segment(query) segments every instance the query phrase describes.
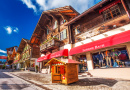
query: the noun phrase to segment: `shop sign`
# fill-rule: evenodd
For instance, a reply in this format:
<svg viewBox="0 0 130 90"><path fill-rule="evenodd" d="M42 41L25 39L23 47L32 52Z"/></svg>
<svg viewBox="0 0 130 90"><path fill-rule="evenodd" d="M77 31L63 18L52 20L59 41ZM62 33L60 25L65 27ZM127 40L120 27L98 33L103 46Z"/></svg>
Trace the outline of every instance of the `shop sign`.
<svg viewBox="0 0 130 90"><path fill-rule="evenodd" d="M51 55L51 58L53 58L61 56L61 54L57 54L55 55Z"/></svg>
<svg viewBox="0 0 130 90"><path fill-rule="evenodd" d="M105 44L100 44L102 45L91 46L93 47L86 48L82 50L84 52L92 50L99 49L105 47Z"/></svg>

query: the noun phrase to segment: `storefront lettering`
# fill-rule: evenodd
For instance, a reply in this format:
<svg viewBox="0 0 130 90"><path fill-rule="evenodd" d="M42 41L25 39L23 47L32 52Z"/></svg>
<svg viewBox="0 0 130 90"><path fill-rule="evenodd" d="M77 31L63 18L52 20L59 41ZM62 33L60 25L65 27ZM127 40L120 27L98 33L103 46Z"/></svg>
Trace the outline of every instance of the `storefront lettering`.
<svg viewBox="0 0 130 90"><path fill-rule="evenodd" d="M103 44L101 45L95 46L95 49L102 48L106 45Z"/></svg>
<svg viewBox="0 0 130 90"><path fill-rule="evenodd" d="M57 55L51 56L51 58L62 56L59 54L55 54Z"/></svg>
<svg viewBox="0 0 130 90"><path fill-rule="evenodd" d="M103 44L99 45L97 45L89 48L83 49L83 52L92 50L102 48L106 46Z"/></svg>
<svg viewBox="0 0 130 90"><path fill-rule="evenodd" d="M95 47L91 47L89 48L83 49L83 52L93 50L94 48Z"/></svg>

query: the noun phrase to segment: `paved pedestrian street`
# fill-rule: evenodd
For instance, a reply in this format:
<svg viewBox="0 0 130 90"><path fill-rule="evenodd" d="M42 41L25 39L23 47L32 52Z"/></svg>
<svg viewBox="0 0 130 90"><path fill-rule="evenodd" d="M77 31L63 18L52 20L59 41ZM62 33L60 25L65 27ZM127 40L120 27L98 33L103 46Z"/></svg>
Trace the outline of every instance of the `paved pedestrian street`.
<svg viewBox="0 0 130 90"><path fill-rule="evenodd" d="M14 71L16 72L10 72L13 74L17 76L33 82L52 90L130 90L130 80L116 79L104 78L96 77L92 77L80 76L79 74L79 81L68 85L61 84L55 83L51 83L51 74L45 74L25 71L18 71L20 72Z"/></svg>
<svg viewBox="0 0 130 90"><path fill-rule="evenodd" d="M18 90L44 90L38 87L33 84L30 83L15 76L11 74L10 75L10 70L0 70L0 90L6 90L4 89L9 90L15 90L13 89Z"/></svg>

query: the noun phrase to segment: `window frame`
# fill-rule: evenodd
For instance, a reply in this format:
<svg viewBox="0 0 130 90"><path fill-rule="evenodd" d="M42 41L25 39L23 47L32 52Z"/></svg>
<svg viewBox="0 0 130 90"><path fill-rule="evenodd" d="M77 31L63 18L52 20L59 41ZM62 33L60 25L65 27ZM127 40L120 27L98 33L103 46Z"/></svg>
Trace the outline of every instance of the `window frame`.
<svg viewBox="0 0 130 90"><path fill-rule="evenodd" d="M67 29L63 29L60 33L60 40L63 40L67 38ZM65 32L65 33L64 34L64 32ZM64 37L64 35L65 35L65 36Z"/></svg>
<svg viewBox="0 0 130 90"><path fill-rule="evenodd" d="M108 9L106 9L106 10L102 12L104 19L104 21L106 21L118 16L121 15L121 11L118 5L119 4L117 4L113 6ZM113 12L117 13L116 14L116 15L117 16L112 16L115 15ZM118 11L119 12L116 11L117 9ZM118 15L118 13L119 13L119 14ZM109 15L108 16L108 14L109 14Z"/></svg>

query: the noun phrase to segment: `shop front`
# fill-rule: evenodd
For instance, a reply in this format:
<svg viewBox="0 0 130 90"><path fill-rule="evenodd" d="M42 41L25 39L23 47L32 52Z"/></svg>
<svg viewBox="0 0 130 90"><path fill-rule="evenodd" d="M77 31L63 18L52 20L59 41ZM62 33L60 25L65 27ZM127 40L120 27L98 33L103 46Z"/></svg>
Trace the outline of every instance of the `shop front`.
<svg viewBox="0 0 130 90"><path fill-rule="evenodd" d="M116 67L125 67L130 65L128 63L130 62L129 59L127 51L125 45L124 47L112 48L106 49L108 50L104 49L97 51L99 52L92 53L92 57L94 66L94 68L101 68Z"/></svg>
<svg viewBox="0 0 130 90"><path fill-rule="evenodd" d="M95 68L101 68L118 67L125 67L129 66L130 59L129 61L130 55L130 30L111 36L95 41L79 46L71 49L69 54L75 56L82 55L86 55L87 61L87 66L88 70L93 70Z"/></svg>
<svg viewBox="0 0 130 90"><path fill-rule="evenodd" d="M45 66L45 64L49 61L50 57L51 54L47 54L47 55L41 57L37 59L37 62L40 62L39 65L40 63L39 68L42 74L43 73L49 73L50 71L50 70L49 66Z"/></svg>
<svg viewBox="0 0 130 90"><path fill-rule="evenodd" d="M51 70L50 66L45 66L45 65L50 59L55 58L61 60L63 58L64 59L68 58L68 49L62 49L64 50L56 51L58 52L48 54L39 58L38 58L37 62L40 62L39 68L40 68L41 73L50 73L51 71Z"/></svg>

